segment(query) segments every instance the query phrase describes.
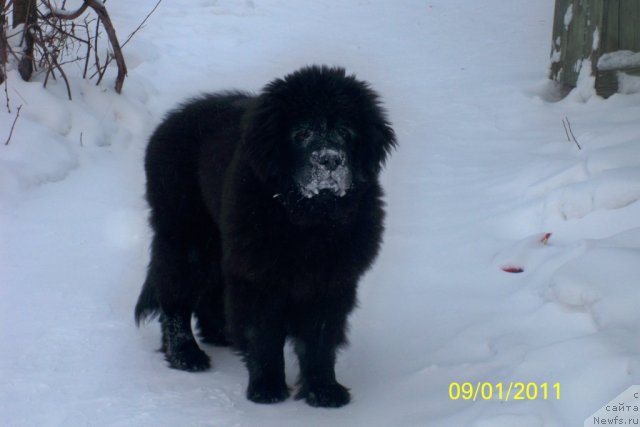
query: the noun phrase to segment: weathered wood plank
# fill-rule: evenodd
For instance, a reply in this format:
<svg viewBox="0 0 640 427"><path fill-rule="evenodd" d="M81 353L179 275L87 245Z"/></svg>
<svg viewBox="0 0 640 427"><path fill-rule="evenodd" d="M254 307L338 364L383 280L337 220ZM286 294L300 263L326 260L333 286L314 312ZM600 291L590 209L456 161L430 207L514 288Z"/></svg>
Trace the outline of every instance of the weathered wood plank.
<svg viewBox="0 0 640 427"><path fill-rule="evenodd" d="M605 16L603 16L603 49L602 53L615 51L619 50L619 27L620 5L620 0L605 0L604 3Z"/></svg>
<svg viewBox="0 0 640 427"><path fill-rule="evenodd" d="M596 76L596 83L595 85L596 93L604 98L607 98L617 92L618 88L618 82L617 71L612 70L610 71L602 71L598 70Z"/></svg>
<svg viewBox="0 0 640 427"><path fill-rule="evenodd" d="M623 50L640 51L640 23L638 18L640 17L640 1L636 0L620 0L620 21L619 36L620 40L619 49Z"/></svg>
<svg viewBox="0 0 640 427"><path fill-rule="evenodd" d="M554 17L552 35L552 43L550 56L552 60L550 70L550 78L557 81L561 81L561 73L564 63L562 59L562 54L568 47L566 44L566 38L564 28L564 16L569 4L573 3L573 0L556 0L554 8Z"/></svg>

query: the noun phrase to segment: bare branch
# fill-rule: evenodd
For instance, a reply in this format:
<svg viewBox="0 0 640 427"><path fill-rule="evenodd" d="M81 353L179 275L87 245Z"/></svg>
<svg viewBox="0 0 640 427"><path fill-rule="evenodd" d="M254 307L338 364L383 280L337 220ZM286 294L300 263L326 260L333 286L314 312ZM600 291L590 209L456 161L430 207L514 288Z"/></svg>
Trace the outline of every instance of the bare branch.
<svg viewBox="0 0 640 427"><path fill-rule="evenodd" d="M102 76L101 69L98 46L99 38L99 31L101 22L100 17L98 17L95 31L94 42L94 64L96 71L91 77L93 78L98 73L100 77L97 84L99 84Z"/></svg>
<svg viewBox="0 0 640 427"><path fill-rule="evenodd" d="M56 55L50 53L43 41L43 37L39 37L34 40L40 47L43 51L45 60L47 61L48 65L47 75L44 82L45 88L47 83L49 74L55 77L53 73L53 68L57 69L60 73L62 77L65 82L68 96L69 100L72 100L72 96L69 82L67 78L66 74L60 65L57 60Z"/></svg>
<svg viewBox="0 0 640 427"><path fill-rule="evenodd" d="M84 0L96 13L101 20L106 31L112 48L117 65L118 71L115 88L117 93L121 93L123 84L127 73L127 70L121 48L118 41L116 33L106 9L103 4L96 0Z"/></svg>
<svg viewBox="0 0 640 427"><path fill-rule="evenodd" d="M68 20L74 20L81 16L88 8L90 6L87 1L81 5L76 11L71 12L55 9L48 1L49 12L41 17L46 20L53 17L54 18Z"/></svg>
<svg viewBox="0 0 640 427"><path fill-rule="evenodd" d="M11 114L10 101L8 91L8 86L7 79L5 79L4 82L4 90L5 94L6 106L8 113Z"/></svg>
<svg viewBox="0 0 640 427"><path fill-rule="evenodd" d="M17 109L17 113L12 124L9 135L4 145L6 146L9 145L14 129L16 123L18 119L22 105L20 105Z"/></svg>
<svg viewBox="0 0 640 427"><path fill-rule="evenodd" d="M89 30L89 26L86 17L84 22L87 36L87 48L84 65L83 74L83 78L86 78L88 70L88 67L91 50L92 47L90 34ZM97 39L96 42L97 44Z"/></svg>
<svg viewBox="0 0 640 427"><path fill-rule="evenodd" d="M571 142L568 131L567 126L564 119L562 121L563 127L565 131L565 135L566 135L568 141Z"/></svg>
<svg viewBox="0 0 640 427"><path fill-rule="evenodd" d="M578 142L572 130L568 117L565 116L565 117L563 121L563 125L568 141L572 141L575 143L579 150L583 150L581 146ZM566 124L565 126L565 122L566 120ZM570 134L571 138L569 136Z"/></svg>
<svg viewBox="0 0 640 427"><path fill-rule="evenodd" d="M158 7L162 1L163 0L158 0L154 7L152 9L138 26L127 38L122 44L123 48L132 38L144 25L146 22L155 11Z"/></svg>

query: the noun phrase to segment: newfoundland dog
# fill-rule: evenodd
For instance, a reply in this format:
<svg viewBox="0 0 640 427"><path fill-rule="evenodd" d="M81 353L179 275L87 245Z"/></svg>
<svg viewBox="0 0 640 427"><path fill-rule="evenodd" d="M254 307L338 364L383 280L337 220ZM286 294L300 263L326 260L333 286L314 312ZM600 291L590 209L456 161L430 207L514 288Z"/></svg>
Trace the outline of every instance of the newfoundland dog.
<svg viewBox="0 0 640 427"><path fill-rule="evenodd" d="M356 303L357 281L372 264L380 247L383 230L383 193L377 176L397 141L374 90L339 67L310 66L269 83L257 97L244 92L224 92L193 99L169 114L152 135L146 153L147 194L153 238L148 273L135 309L136 322L158 314L162 331L162 350L171 368L197 372L210 368L209 358L198 346L190 324L194 314L201 341L218 345L232 344L242 356L250 375L246 396L255 403L281 402L290 395L285 379L283 347L287 338L292 340L301 368L296 398L304 398L311 406L338 407L349 403L350 392L336 380L334 369L337 349L346 342L347 317Z"/></svg>

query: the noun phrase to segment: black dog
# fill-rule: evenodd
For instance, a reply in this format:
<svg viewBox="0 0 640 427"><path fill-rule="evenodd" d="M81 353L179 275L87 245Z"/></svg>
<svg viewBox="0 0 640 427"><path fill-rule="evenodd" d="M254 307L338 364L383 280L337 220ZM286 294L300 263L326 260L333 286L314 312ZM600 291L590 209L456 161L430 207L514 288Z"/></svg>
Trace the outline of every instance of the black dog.
<svg viewBox="0 0 640 427"><path fill-rule="evenodd" d="M269 83L257 97L241 92L214 94L190 101L168 115L150 139L146 155L147 197L151 210L150 221L154 234L148 274L135 310L136 321L159 313L163 338L162 349L171 367L192 372L210 368L209 358L197 345L189 323L194 313L203 342L224 345L229 339L242 355L249 372L248 399L262 403L280 402L289 396L284 371L283 346L287 337L293 340L301 368L298 396L314 406L340 407L350 401L349 391L336 381L334 369L337 348L346 342L346 318L355 305L357 281L373 262L382 240L384 210L378 175L396 140L376 95L367 84L345 74L344 69L311 66Z"/></svg>

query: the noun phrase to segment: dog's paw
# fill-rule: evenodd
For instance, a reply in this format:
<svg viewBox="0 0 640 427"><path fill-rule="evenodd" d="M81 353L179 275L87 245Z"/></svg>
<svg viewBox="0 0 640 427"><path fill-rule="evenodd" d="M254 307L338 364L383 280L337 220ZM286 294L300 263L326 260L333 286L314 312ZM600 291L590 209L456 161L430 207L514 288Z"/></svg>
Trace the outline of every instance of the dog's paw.
<svg viewBox="0 0 640 427"><path fill-rule="evenodd" d="M305 399L306 403L314 407L331 407L335 408L344 406L350 402L350 394L347 388L336 382L331 384L324 384L303 386L296 396L296 399Z"/></svg>
<svg viewBox="0 0 640 427"><path fill-rule="evenodd" d="M290 393L286 383L282 382L252 381L249 385L247 391L247 398L253 402L265 404L282 402L288 398Z"/></svg>
<svg viewBox="0 0 640 427"><path fill-rule="evenodd" d="M183 345L175 347L169 347L165 352L165 358L171 368L192 372L198 372L208 370L211 365L209 356L200 349L195 342L188 342Z"/></svg>

